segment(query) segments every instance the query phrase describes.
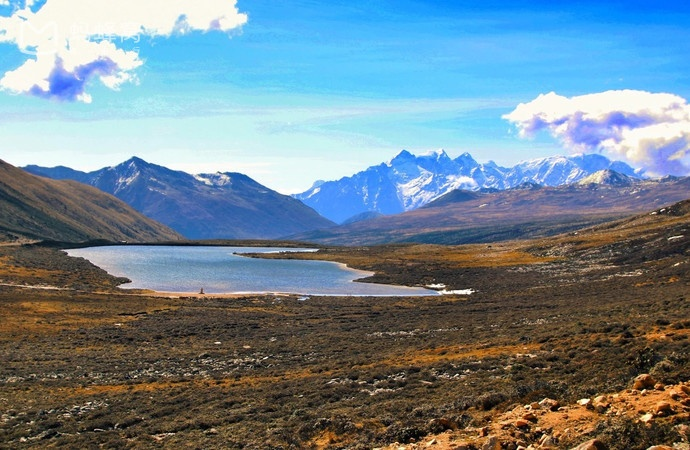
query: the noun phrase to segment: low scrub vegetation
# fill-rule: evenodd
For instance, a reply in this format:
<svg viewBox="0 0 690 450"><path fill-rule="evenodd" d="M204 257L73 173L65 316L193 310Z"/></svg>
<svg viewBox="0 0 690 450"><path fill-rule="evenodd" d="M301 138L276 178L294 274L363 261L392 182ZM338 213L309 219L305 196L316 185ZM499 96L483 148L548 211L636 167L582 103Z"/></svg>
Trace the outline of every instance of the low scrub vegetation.
<svg viewBox="0 0 690 450"><path fill-rule="evenodd" d="M406 246L335 249L323 253L376 270L376 280L415 285L438 283L453 289L474 289L473 294L419 298L311 297L260 295L226 298L199 295L179 298L156 297L116 289L118 282L82 260L70 259L55 249L4 247L0 265L0 448L44 448L48 447L289 449L314 448L366 449L393 443L410 443L435 433L485 426L497 415L548 397L566 405L601 393L627 390L636 376L648 372L664 385L687 381L690 365L687 353L690 310L686 297L690 280L687 248L660 258L643 258L655 251L642 245L569 246L566 241L520 243L516 248ZM679 442L676 417L647 426L621 418L602 416L599 425L587 432L613 449ZM477 260L494 261L483 264L464 264L473 253ZM560 449L579 442L562 438ZM673 237L683 234L670 228Z"/></svg>

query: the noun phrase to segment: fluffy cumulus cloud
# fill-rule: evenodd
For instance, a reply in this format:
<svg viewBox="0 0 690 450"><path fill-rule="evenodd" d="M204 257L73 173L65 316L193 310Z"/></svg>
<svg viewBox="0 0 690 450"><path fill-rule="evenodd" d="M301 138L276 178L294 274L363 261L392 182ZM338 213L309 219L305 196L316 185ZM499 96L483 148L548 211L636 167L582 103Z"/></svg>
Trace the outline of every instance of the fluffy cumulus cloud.
<svg viewBox="0 0 690 450"><path fill-rule="evenodd" d="M135 70L143 64L135 47L142 37L164 37L196 31L215 31L228 32L242 26L247 20L247 16L236 9L236 0L54 0L32 1L0 0L0 5L7 13L0 16L0 42L14 44L27 58L21 66L4 74L0 81L0 87L7 91L60 100L90 102L91 98L86 90L90 82L95 79L112 89L117 89L124 83L136 81Z"/></svg>
<svg viewBox="0 0 690 450"><path fill-rule="evenodd" d="M540 95L533 101L520 104L510 113L502 117L517 126L521 137L530 137L541 131L546 131L556 138L568 149L575 152L603 152L614 158L622 159L645 170L650 175L690 175L690 107L686 99L673 94L628 90L619 90L572 97L564 97L552 92Z"/></svg>

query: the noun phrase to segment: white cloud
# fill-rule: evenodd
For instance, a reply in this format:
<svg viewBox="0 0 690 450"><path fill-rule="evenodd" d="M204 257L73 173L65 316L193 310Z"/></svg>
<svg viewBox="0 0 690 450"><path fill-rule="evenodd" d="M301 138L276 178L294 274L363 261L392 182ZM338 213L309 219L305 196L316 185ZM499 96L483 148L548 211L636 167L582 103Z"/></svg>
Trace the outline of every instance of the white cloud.
<svg viewBox="0 0 690 450"><path fill-rule="evenodd" d="M623 159L646 170L649 175L690 175L690 107L686 99L673 94L628 90L621 90L571 97L564 97L552 92L540 95L533 101L519 104L512 112L502 117L517 126L521 137L530 137L543 130L560 140L567 149L576 152L603 152L615 158Z"/></svg>
<svg viewBox="0 0 690 450"><path fill-rule="evenodd" d="M91 98L86 91L88 83L95 78L111 89L118 89L123 83L136 81L134 70L143 64L137 51L132 49L142 36L163 37L195 31L215 31L228 32L242 26L247 20L247 15L238 12L235 0L48 0L35 12L30 1L25 7L16 9L9 17L0 17L0 42L14 43L21 52L27 55L27 59L18 69L7 72L0 81L0 87L11 92L61 100L89 102Z"/></svg>

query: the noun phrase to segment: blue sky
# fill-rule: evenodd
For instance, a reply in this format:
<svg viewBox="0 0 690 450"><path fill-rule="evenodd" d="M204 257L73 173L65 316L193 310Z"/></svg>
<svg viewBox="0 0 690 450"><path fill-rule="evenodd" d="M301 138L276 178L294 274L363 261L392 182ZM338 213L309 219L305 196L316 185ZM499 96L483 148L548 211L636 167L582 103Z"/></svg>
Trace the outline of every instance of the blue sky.
<svg viewBox="0 0 690 450"><path fill-rule="evenodd" d="M104 24L96 12L81 15L76 28L90 30L83 42L71 42L70 49L56 50L65 63L30 54L49 45L39 39L26 44L9 20L22 11L35 12L34 34L45 35L45 24L57 23L63 30L76 9L108 4L105 0L50 0L33 3L0 0L0 30L0 74L5 74L0 93L0 158L12 164L64 165L85 171L117 164L135 155L153 163L190 172L235 171L245 173L268 187L286 193L303 192L317 179L337 179L392 158L404 148L417 154L442 148L452 157L468 151L480 162L491 160L507 166L529 158L594 150L657 174L686 174L690 148L690 43L690 6L680 2L602 1L399 1L225 0L189 1L189 9L169 12L171 17L189 17L183 27L152 20L166 4L164 0L122 0L113 23ZM33 60L50 61L44 74L18 69ZM96 31L101 27L111 38L106 44ZM137 29L122 32L124 22ZM43 84L50 68L50 83Z"/></svg>

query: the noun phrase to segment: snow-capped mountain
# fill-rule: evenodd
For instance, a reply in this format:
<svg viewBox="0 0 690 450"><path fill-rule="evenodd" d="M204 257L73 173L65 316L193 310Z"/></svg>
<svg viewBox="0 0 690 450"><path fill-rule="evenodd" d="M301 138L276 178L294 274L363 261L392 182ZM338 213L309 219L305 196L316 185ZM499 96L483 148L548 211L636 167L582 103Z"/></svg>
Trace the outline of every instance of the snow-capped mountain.
<svg viewBox="0 0 690 450"><path fill-rule="evenodd" d="M52 178L74 179L114 195L145 215L166 225L190 239L209 239L216 238L239 239L269 239L334 225L312 209L292 197L280 194L239 173L222 173L193 175L149 163L135 157L114 167L108 167L89 173L75 171L64 167L50 168L28 166L23 169L34 174Z"/></svg>
<svg viewBox="0 0 690 450"><path fill-rule="evenodd" d="M578 181L577 184L583 186L598 186L602 185L609 186L631 186L638 180L634 177L625 175L610 169L606 169L594 173Z"/></svg>
<svg viewBox="0 0 690 450"><path fill-rule="evenodd" d="M544 186L556 186L574 183L590 175L603 170L611 170L632 177L639 178L634 169L622 162L612 161L600 154L584 154L571 156L555 156L520 162L505 174L502 186L482 186L486 187L495 187L501 189L508 189L526 182L532 182Z"/></svg>
<svg viewBox="0 0 690 450"><path fill-rule="evenodd" d="M354 216L367 212L377 212L383 214L394 214L418 208L453 190L508 189L527 183L549 186L557 186L576 182L596 172L609 169L631 177L637 177L633 168L621 162L613 162L601 155L593 154L570 156L557 156L525 161L510 168L502 167L491 161L484 164L479 163L467 152L454 159L450 158L445 151L441 150L416 156L404 150L389 162L371 167L350 177L345 177L337 181L319 182L305 192L294 196L333 222L341 223Z"/></svg>
<svg viewBox="0 0 690 450"><path fill-rule="evenodd" d="M455 189L475 189L476 183L470 176L473 166L454 161L443 151L416 156L404 150L389 162L371 167L350 177L346 177L337 181L319 182L306 192L294 196L326 217L340 224L353 216L370 211L386 214L393 214L417 208L436 198L440 194Z"/></svg>

